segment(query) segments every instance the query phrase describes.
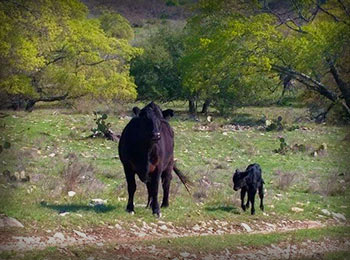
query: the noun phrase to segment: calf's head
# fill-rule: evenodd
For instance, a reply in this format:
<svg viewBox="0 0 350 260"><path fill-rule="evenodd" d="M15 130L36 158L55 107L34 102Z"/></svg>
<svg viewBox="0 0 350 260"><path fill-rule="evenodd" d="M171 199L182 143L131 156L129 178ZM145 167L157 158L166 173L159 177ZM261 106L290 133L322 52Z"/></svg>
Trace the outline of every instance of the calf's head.
<svg viewBox="0 0 350 260"><path fill-rule="evenodd" d="M245 176L246 178L246 172L240 172L237 168L233 176L233 185L234 183L233 189L236 191L242 188L242 187L246 185Z"/></svg>

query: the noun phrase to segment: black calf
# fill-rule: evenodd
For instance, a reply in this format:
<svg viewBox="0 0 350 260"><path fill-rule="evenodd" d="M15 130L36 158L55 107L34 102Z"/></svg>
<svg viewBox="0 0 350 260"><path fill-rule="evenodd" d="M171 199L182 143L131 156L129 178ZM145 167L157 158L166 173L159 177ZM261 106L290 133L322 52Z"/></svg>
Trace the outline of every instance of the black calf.
<svg viewBox="0 0 350 260"><path fill-rule="evenodd" d="M244 211L249 208L249 201L251 204L251 215L255 214L254 201L257 190L259 191L260 203L260 208L262 211L264 210L263 201L264 194L263 187L264 182L262 178L262 172L259 164L252 164L247 167L246 171L241 172L237 169L233 176L233 181L234 187L232 188L236 191L241 189L241 206ZM248 192L248 200L246 204L244 204L244 200L246 192Z"/></svg>

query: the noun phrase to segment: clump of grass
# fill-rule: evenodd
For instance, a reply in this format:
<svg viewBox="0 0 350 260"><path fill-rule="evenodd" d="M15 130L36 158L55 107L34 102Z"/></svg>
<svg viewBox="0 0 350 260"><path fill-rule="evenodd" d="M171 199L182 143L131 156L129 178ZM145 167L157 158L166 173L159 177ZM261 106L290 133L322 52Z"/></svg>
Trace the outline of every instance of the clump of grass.
<svg viewBox="0 0 350 260"><path fill-rule="evenodd" d="M100 190L104 188L104 184L100 181L95 178L95 170L92 165L87 163L81 162L75 154L69 154L68 157L69 161L68 162L68 166L64 168L61 175L63 188L62 191L66 192L70 191L74 191L95 192Z"/></svg>
<svg viewBox="0 0 350 260"><path fill-rule="evenodd" d="M334 173L329 175L326 179L320 180L322 179L313 179L310 183L308 188L308 192L320 194L324 196L337 196L345 194L346 190L346 188L348 185L349 180L341 178L339 174L338 173Z"/></svg>
<svg viewBox="0 0 350 260"><path fill-rule="evenodd" d="M277 178L276 185L277 188L284 191L288 190L292 185L293 184L295 184L296 180L296 173L292 172L283 172L279 170L276 173Z"/></svg>

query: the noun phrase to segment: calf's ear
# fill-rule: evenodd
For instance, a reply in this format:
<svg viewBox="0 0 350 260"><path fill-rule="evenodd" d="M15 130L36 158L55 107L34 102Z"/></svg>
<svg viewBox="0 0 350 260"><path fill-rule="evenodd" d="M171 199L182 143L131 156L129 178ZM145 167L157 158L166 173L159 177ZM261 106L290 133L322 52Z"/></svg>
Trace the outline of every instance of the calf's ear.
<svg viewBox="0 0 350 260"><path fill-rule="evenodd" d="M135 115L135 116L139 116L140 110L138 107L133 107L133 109L132 110Z"/></svg>
<svg viewBox="0 0 350 260"><path fill-rule="evenodd" d="M168 109L163 111L162 110L163 117L167 120L174 116L174 111L172 109Z"/></svg>

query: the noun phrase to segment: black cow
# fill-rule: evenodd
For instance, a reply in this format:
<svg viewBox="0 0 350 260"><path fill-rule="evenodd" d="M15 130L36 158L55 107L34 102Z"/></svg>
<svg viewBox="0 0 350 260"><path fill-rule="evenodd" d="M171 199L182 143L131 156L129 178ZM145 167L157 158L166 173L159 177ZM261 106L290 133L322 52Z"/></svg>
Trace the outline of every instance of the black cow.
<svg viewBox="0 0 350 260"><path fill-rule="evenodd" d="M173 115L173 110L166 110L162 112L158 105L152 102L140 110L137 108L132 108L136 116L127 124L122 133L119 144L119 153L120 159L123 165L127 182L129 198L126 210L131 213L134 213L133 197L136 189L135 174L137 174L142 182L146 183L148 192L148 201L147 206L150 205L154 214L159 218L160 212L158 201L158 190L160 179L162 179L163 193L164 191L161 207L167 207L169 204L169 190L172 177L171 173L174 167L174 158L173 154L174 146L174 132L165 118Z"/></svg>
<svg viewBox="0 0 350 260"><path fill-rule="evenodd" d="M234 187L232 188L236 191L241 189L241 206L244 211L249 208L249 201L251 204L251 215L255 214L254 201L257 190L259 191L260 203L260 208L263 212L264 208L263 201L264 193L263 186L264 182L262 178L262 172L261 168L259 164L252 164L247 167L246 171L241 172L237 169L233 176L233 181ZM246 192L248 192L248 200L245 206L244 201Z"/></svg>

